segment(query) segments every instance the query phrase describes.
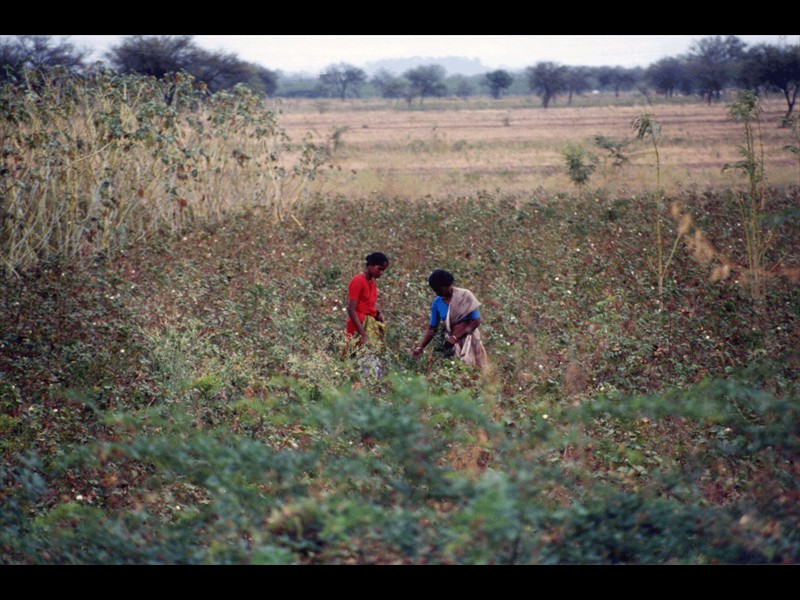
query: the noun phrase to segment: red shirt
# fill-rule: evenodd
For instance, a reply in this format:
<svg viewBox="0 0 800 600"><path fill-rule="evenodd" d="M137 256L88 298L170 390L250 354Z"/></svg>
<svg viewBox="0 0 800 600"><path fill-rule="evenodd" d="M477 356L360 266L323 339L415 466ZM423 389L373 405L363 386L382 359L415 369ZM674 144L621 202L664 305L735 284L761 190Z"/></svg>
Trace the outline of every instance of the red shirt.
<svg viewBox="0 0 800 600"><path fill-rule="evenodd" d="M351 279L348 291L348 303L352 300L356 300L356 313L361 323L363 323L365 316L368 315L375 317L377 312L375 306L377 298L377 287L374 279L367 279L364 273L359 273ZM357 332L356 327L348 315L347 326L347 334L353 334Z"/></svg>

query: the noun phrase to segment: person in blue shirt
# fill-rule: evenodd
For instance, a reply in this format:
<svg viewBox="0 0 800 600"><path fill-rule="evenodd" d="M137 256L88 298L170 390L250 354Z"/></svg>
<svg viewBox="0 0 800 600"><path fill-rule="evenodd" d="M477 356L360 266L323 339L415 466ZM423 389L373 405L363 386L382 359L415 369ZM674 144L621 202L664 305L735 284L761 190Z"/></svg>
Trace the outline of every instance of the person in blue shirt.
<svg viewBox="0 0 800 600"><path fill-rule="evenodd" d="M430 275L427 282L436 294L431 306L429 326L423 338L412 351L413 356L419 356L434 337L439 326L444 322L444 335L441 353L447 356L457 356L466 363L475 365L483 368L486 364L486 353L477 330L480 325L479 301L470 290L454 286L454 276L446 270L436 269Z"/></svg>

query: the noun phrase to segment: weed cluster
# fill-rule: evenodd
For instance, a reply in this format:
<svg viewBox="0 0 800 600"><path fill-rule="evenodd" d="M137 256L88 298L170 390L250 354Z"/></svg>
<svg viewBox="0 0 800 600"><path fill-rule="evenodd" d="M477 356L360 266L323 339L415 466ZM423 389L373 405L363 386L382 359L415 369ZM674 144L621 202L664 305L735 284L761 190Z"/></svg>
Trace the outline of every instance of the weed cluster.
<svg viewBox="0 0 800 600"><path fill-rule="evenodd" d="M293 145L278 124L276 109L246 87L209 95L184 72L159 80L137 76L121 76L102 70L82 76L56 69L32 73L21 85L5 81L0 89L0 145L2 152L0 191L4 206L0 214L0 259L3 270L15 272L56 256L73 263L113 255L129 245L165 231L180 234L190 222L216 222L234 207L258 207L266 210L278 223L290 218L294 205L304 198L305 185L314 178L322 157L321 147L308 143Z"/></svg>

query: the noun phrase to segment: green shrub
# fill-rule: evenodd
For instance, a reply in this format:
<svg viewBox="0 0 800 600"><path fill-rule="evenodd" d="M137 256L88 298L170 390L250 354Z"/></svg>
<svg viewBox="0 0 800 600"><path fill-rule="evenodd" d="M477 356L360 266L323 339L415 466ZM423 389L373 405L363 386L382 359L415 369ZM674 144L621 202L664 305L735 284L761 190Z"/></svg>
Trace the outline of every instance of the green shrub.
<svg viewBox="0 0 800 600"><path fill-rule="evenodd" d="M432 394L423 378L391 376L388 392L379 397L348 387L326 390L319 401L300 410L307 437L299 446L275 449L260 441L217 428L192 429L180 412L144 419L121 416L115 423L139 430L129 441L78 447L48 465L34 460L5 472L0 545L8 562L139 564L372 562L473 563L624 563L796 562L800 548L794 532L798 516L792 474L773 482L768 501L757 489L741 490L724 505L708 504L706 472L731 459L772 471L797 460L800 432L796 413L797 385L780 398L748 379L711 381L684 392L635 398L603 397L527 430L505 430L492 423L483 400L466 394ZM622 423L646 419L656 422L679 418L693 423L685 429L700 437L725 427L728 433L706 442L707 450L685 463L655 462L644 471L586 462L596 445L589 427L599 416ZM92 469L100 480L126 460L142 466L146 495L132 495L122 510L101 497L78 494L51 507L47 482L62 469ZM486 431L484 450L491 455L483 472L454 467L454 450L476 444L478 430ZM592 465L594 484L578 483ZM559 489L572 492L571 502L559 502ZM582 454L581 460L566 460L569 450Z"/></svg>
<svg viewBox="0 0 800 600"><path fill-rule="evenodd" d="M562 154L566 162L567 174L572 182L580 189L583 189L588 183L591 176L597 168L598 161L597 157L592 154L587 152L580 144L569 143L562 149Z"/></svg>

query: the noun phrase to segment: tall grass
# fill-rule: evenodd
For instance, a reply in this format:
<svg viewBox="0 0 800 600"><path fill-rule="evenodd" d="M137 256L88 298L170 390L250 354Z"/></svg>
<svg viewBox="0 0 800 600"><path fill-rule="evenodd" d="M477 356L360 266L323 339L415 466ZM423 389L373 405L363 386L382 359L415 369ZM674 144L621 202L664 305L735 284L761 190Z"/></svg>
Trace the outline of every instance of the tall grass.
<svg viewBox="0 0 800 600"><path fill-rule="evenodd" d="M4 84L0 92L0 147L2 151L0 190L0 233L0 262L11 273L47 258L59 257L78 262L116 251L157 232L181 232L189 220L217 221L234 206L265 208L277 222L290 218L294 206L303 198L307 183L315 177L321 154L315 145L307 143L293 145L277 121L278 108L244 87L211 95L182 72L160 80L138 76L119 76L102 70L81 76L57 70L30 72L24 82Z"/></svg>

